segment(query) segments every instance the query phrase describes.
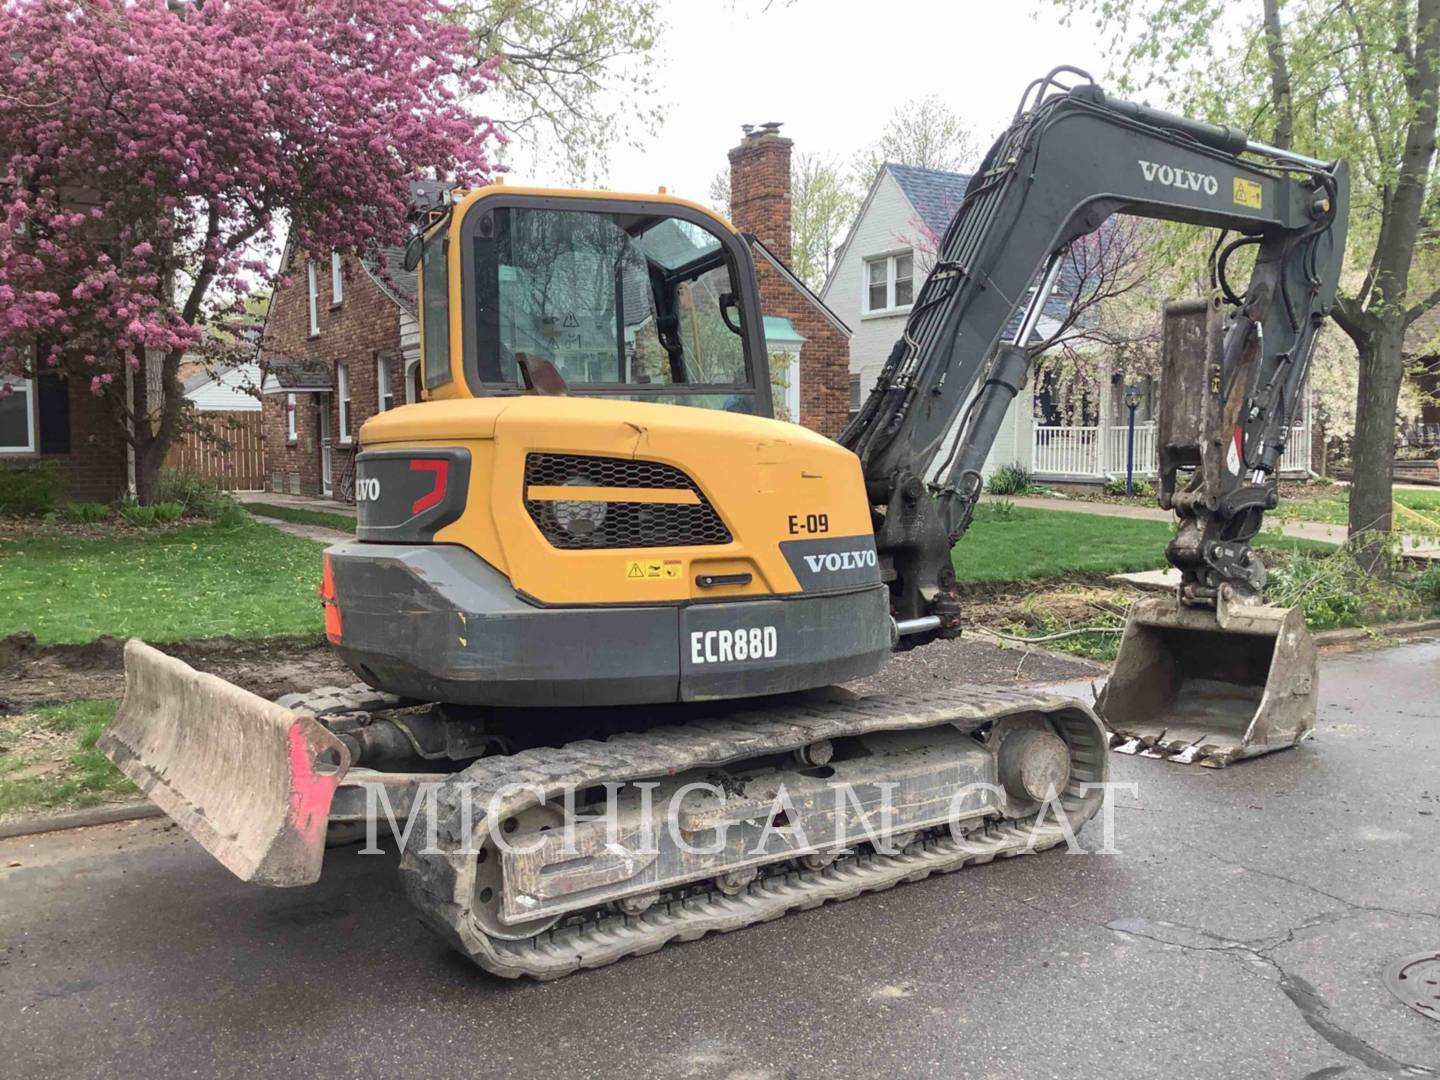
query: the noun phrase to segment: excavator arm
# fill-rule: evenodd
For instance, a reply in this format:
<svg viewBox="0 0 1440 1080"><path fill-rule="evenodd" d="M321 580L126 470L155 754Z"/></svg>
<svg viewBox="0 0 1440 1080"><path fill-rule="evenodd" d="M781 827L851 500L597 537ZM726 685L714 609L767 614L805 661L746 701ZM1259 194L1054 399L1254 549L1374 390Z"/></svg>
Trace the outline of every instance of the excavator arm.
<svg viewBox="0 0 1440 1080"><path fill-rule="evenodd" d="M877 547L886 563L896 617L909 632L958 633L960 617L950 550L965 533L982 488L981 470L1006 412L1030 369L1032 336L1054 288L1068 247L1119 213L1223 229L1211 266L1219 297L1206 331L1215 341L1203 358L1172 350L1163 376L1161 505L1176 510L1181 525L1166 555L1183 572L1182 601L1212 608L1224 588L1232 599L1257 602L1265 572L1247 546L1276 497L1275 475L1317 335L1333 301L1344 249L1349 176L1344 161L1322 162L1255 143L1237 129L1206 124L1109 97L1082 72L1064 67L1030 85L1012 124L990 148L939 244L934 265L868 399L840 438L861 460L875 516ZM1232 291L1225 272L1234 252L1256 247L1251 279L1241 295ZM1080 86L1061 86L1066 75L1082 77Z"/></svg>

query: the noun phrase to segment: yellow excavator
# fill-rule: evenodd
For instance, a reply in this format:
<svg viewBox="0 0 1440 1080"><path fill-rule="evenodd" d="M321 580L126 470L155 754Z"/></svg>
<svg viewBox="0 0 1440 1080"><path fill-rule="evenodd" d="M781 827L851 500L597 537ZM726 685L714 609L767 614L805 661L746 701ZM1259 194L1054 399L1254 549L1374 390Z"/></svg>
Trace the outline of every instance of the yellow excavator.
<svg viewBox="0 0 1440 1080"><path fill-rule="evenodd" d="M343 661L376 693L369 702L266 701L133 640L126 648L127 697L101 744L118 765L227 867L248 881L295 886L318 878L326 845L384 814L400 837L404 887L428 923L475 962L498 975L549 978L928 875L1057 845L1101 807L1109 746L1217 764L1295 743L1314 726L1314 649L1297 615L1263 606L1264 569L1248 545L1276 498L1276 465L1343 258L1347 167L1265 147L1243 134L1112 98L1073 68L1035 81L974 176L874 389L837 443L774 418L756 279L746 239L710 210L674 197L492 186L450 193L425 211L406 258L419 269L423 400L366 421L356 462L357 536L323 554L326 635ZM859 697L833 688L879 670L895 647L960 633L962 616L953 562L981 491L981 466L1029 366L1031 343L1068 248L1118 212L1226 229L1213 258L1214 298L1167 311L1160 498L1180 519L1168 556L1183 576L1177 595L1138 606L1099 710L1053 695L957 685L918 697ZM1255 248L1245 291L1231 290L1231 256Z"/></svg>

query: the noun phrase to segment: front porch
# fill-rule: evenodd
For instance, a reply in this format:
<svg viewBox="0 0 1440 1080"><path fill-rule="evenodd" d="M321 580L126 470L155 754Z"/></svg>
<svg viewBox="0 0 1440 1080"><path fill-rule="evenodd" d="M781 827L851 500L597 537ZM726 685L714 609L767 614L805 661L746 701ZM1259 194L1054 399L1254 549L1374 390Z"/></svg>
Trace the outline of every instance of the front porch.
<svg viewBox="0 0 1440 1080"><path fill-rule="evenodd" d="M1099 484L1111 478L1124 478L1127 470L1128 409L1125 403L1125 388L1120 373L1110 372L1093 395L1081 394L1073 411L1060 407L1053 379L1040 375L1033 390L1016 398L1015 452L1019 461L1028 449L1030 474L1039 481ZM1135 379L1137 394L1135 420L1134 473L1137 478L1152 479L1158 475L1157 421L1162 388L1155 376ZM1304 407L1288 431L1279 475L1293 479L1311 475L1312 405L1308 382L1301 391Z"/></svg>
<svg viewBox="0 0 1440 1080"><path fill-rule="evenodd" d="M1037 425L1032 428L1031 474L1038 480L1085 482L1100 482L1110 478L1125 476L1127 469L1127 425ZM1309 475L1311 456L1311 429L1307 424L1291 427L1279 474L1292 479ZM1156 425L1153 420L1135 426L1134 473L1137 477L1154 478L1158 471Z"/></svg>

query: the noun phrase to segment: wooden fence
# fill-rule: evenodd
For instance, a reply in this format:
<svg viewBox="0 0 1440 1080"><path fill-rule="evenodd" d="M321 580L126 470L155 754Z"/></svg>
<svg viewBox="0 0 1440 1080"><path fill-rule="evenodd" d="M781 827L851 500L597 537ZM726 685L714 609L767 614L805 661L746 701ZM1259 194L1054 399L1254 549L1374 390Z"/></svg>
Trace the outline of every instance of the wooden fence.
<svg viewBox="0 0 1440 1080"><path fill-rule="evenodd" d="M265 483L263 439L263 413L259 411L227 411L200 413L200 418L207 431L189 431L169 452L167 464L219 482L225 490L244 491L263 490Z"/></svg>

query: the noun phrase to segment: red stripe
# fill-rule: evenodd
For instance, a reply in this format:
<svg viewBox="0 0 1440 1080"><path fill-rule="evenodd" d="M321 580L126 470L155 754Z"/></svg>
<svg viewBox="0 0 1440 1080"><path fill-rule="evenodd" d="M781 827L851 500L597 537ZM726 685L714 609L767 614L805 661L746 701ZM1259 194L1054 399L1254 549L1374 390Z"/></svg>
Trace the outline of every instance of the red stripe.
<svg viewBox="0 0 1440 1080"><path fill-rule="evenodd" d="M434 486L432 491L416 500L412 506L412 514L418 514L437 505L444 499L448 478L448 459L411 459L410 464L411 471L423 472L427 471L434 473Z"/></svg>

